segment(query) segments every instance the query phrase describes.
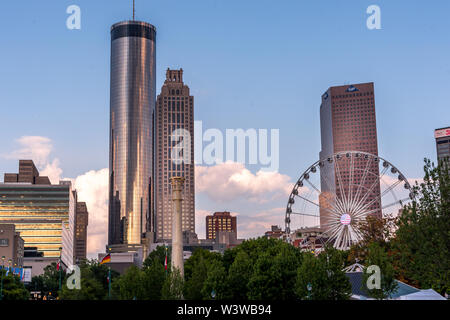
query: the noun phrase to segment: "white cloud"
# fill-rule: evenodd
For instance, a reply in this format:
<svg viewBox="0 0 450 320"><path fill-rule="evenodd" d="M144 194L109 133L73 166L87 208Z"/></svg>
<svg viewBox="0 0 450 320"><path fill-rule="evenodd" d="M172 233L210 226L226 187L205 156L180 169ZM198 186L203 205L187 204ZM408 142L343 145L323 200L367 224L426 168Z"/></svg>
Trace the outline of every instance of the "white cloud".
<svg viewBox="0 0 450 320"><path fill-rule="evenodd" d="M234 200L240 198L259 203L265 203L278 198L288 197L293 185L289 176L275 172L258 171L255 175L241 163L227 162L213 166L196 166L195 173L196 192L204 192L208 197L214 201L222 202Z"/></svg>
<svg viewBox="0 0 450 320"><path fill-rule="evenodd" d="M48 159L53 147L49 138L40 136L23 136L16 140L19 145L19 149L13 151L9 154L4 154L3 157L9 159L32 159L38 167L44 166L48 163Z"/></svg>
<svg viewBox="0 0 450 320"><path fill-rule="evenodd" d="M48 176L51 182L51 183L55 184L59 183L59 179L60 181L63 170L59 167L60 163L59 159L54 158L52 162L48 162L45 166L44 169L40 170L40 175L43 176Z"/></svg>
<svg viewBox="0 0 450 320"><path fill-rule="evenodd" d="M78 197L78 201L82 202L86 202L89 214L88 231L88 239L87 250L89 258L97 258L97 252L105 252L105 245L107 244L108 224L108 167L97 171L91 170L81 175L74 179L74 187L77 191Z"/></svg>
<svg viewBox="0 0 450 320"><path fill-rule="evenodd" d="M279 207L256 212L251 212L241 213L238 215L237 228L239 238L251 238L263 236L266 231L270 230L272 225L277 225L284 229L284 222L285 212L286 208Z"/></svg>

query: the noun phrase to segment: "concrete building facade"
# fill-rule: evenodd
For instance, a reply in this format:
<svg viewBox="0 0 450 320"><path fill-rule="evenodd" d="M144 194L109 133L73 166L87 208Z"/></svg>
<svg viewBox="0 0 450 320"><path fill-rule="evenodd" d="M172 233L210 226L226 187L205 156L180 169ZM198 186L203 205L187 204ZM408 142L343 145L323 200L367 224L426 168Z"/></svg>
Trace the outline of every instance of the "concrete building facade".
<svg viewBox="0 0 450 320"><path fill-rule="evenodd" d="M189 87L183 83L183 69L176 70L166 69L166 79L157 98L155 114L155 160L154 164L155 170L154 175L155 187L154 191L155 207L155 230L157 242L168 241L172 239L172 211L173 203L171 197L171 191L170 178L175 177L183 177L185 181L184 188L182 192L182 230L189 230L195 233L195 187L194 144L194 97L190 95ZM177 161L176 156L182 157L187 161ZM180 145L184 150L179 149Z"/></svg>
<svg viewBox="0 0 450 320"><path fill-rule="evenodd" d="M237 234L237 219L235 216L231 216L230 212L225 211L223 212L216 212L212 215L206 216L206 239L215 239L219 232L223 231L228 232L233 232Z"/></svg>
<svg viewBox="0 0 450 320"><path fill-rule="evenodd" d="M11 261L11 267L23 267L24 249L24 240L20 237L20 233L16 232L14 224L0 224L0 258L5 257L5 262Z"/></svg>
<svg viewBox="0 0 450 320"><path fill-rule="evenodd" d="M437 158L439 162L440 162L446 159L450 159L450 127L445 128L436 129L435 131L435 135L437 154Z"/></svg>
<svg viewBox="0 0 450 320"><path fill-rule="evenodd" d="M335 153L345 151L360 151L378 155L377 133L375 105L374 83L363 83L361 84L347 85L330 87L322 96L322 102L320 108L321 140L321 146L320 159L326 159ZM350 161L343 158L339 164L344 193L348 196L351 187L354 194L359 183L365 190L369 189L379 175L378 163L374 162L369 168L371 174L363 179L362 169L366 163L365 158L355 159L353 165L356 173L352 178L353 183L350 187ZM326 199L329 194L336 194L337 198L342 198L341 189L337 184L337 176L333 166L325 166L321 171L321 194L319 198L320 210L320 225L325 226L329 221L329 212L323 208L327 208ZM380 186L378 182L372 190L371 194L364 203L370 202L373 198L379 198L368 208L375 211L374 215L381 216Z"/></svg>
<svg viewBox="0 0 450 320"><path fill-rule="evenodd" d="M74 259L75 262L80 262L86 258L87 254L87 237L88 217L89 215L86 204L85 202L77 202L76 208L75 225L75 230Z"/></svg>

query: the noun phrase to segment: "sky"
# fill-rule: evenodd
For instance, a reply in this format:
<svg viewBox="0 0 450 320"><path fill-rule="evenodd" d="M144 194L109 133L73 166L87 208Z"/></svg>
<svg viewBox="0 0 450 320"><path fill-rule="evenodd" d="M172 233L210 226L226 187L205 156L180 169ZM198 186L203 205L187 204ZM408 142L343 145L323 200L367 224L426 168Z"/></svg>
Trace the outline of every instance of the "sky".
<svg viewBox="0 0 450 320"><path fill-rule="evenodd" d="M136 0L136 19L152 23L157 29L156 51L157 93L162 86L167 68L183 68L185 81L195 99L195 120L202 121L203 129L279 129L279 171L262 173L261 166L231 162L212 166L200 165L196 168L196 230L200 237L204 237L204 216L213 212L227 210L238 216L238 236L244 238L261 235L273 224L282 225L286 204L292 185L306 168L318 159L320 148L319 108L322 95L330 86L374 81L379 154L393 163L410 179L422 177L423 158L436 159L433 129L450 126L448 95L450 87L450 37L449 2L360 0L335 1L199 0L188 1ZM113 23L132 18L132 0L66 0L28 1L17 0L0 3L0 34L2 40L0 54L0 177L6 172L17 172L19 158L33 158L42 172L54 179L71 178L79 192L80 199L88 202L90 216L88 252L91 256L104 249L107 199L109 107L110 27ZM81 30L68 30L66 8L75 4L81 8ZM368 5L379 5L381 12L381 29L369 30L366 25ZM219 185L220 192L210 192Z"/></svg>

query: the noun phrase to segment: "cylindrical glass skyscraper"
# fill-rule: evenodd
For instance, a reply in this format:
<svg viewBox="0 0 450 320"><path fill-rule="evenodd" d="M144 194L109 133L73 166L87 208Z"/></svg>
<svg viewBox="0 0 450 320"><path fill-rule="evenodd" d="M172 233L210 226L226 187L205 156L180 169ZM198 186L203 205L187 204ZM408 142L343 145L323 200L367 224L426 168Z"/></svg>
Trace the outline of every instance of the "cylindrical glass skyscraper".
<svg viewBox="0 0 450 320"><path fill-rule="evenodd" d="M108 244L141 244L142 234L147 231L147 222L151 215L150 204L150 197L153 156L153 114L155 107L155 40L156 32L155 27L148 23L136 21L125 21L114 24L111 28L111 67L110 90L110 147L109 170L109 225Z"/></svg>

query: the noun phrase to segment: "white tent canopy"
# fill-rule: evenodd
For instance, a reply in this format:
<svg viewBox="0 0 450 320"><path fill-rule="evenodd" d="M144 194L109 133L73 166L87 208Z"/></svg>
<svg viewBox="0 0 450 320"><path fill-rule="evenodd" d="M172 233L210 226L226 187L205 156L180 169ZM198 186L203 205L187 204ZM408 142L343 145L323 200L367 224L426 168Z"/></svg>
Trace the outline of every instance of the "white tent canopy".
<svg viewBox="0 0 450 320"><path fill-rule="evenodd" d="M426 290L421 290L418 292L405 295L398 298L400 300L447 300L431 288Z"/></svg>

